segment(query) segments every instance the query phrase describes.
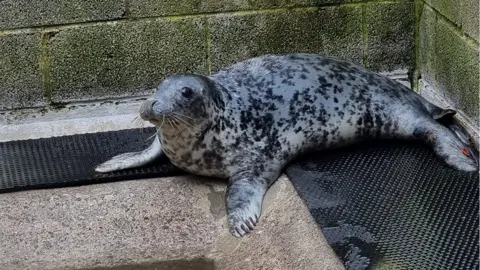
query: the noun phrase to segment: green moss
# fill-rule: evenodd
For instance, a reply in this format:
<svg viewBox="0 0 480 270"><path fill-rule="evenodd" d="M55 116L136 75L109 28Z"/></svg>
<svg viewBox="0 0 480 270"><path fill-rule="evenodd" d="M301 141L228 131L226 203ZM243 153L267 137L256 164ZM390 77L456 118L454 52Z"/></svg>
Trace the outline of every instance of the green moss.
<svg viewBox="0 0 480 270"><path fill-rule="evenodd" d="M473 119L478 119L479 112L479 89L480 81L478 72L479 68L478 43L463 34L461 29L446 17L440 14L428 6L424 6L419 25L419 36L420 48L419 55L420 67L422 78L433 84L434 87L442 89L451 100L455 102L455 107L463 111Z"/></svg>
<svg viewBox="0 0 480 270"><path fill-rule="evenodd" d="M41 54L39 58L39 62L40 72L42 75L43 85L44 97L47 104L51 103L52 90L51 81L51 64L50 59L48 55L48 50L47 48L48 40L53 37L56 33L51 32L47 32L42 34L41 41Z"/></svg>
<svg viewBox="0 0 480 270"><path fill-rule="evenodd" d="M342 5L352 5L361 4L361 2L366 2L362 0L290 0L290 4L294 6L321 6ZM381 0L379 1L383 1L385 0Z"/></svg>
<svg viewBox="0 0 480 270"><path fill-rule="evenodd" d="M419 24L419 52L419 59L420 70L422 78L426 79L432 83L436 81L435 78L434 62L435 50L435 37L437 20L435 12L430 8L428 6L424 6L420 19Z"/></svg>
<svg viewBox="0 0 480 270"><path fill-rule="evenodd" d="M474 119L478 119L479 113L479 87L480 83L479 66L480 61L478 52L479 48L478 45L473 45L463 37L457 33L456 29L451 27L447 21L439 20L437 24L435 36L435 59L434 68L436 73L439 86L449 92L450 96L455 102L457 106Z"/></svg>
<svg viewBox="0 0 480 270"><path fill-rule="evenodd" d="M456 25L460 26L461 24L461 6L460 2L465 2L466 0L457 1L447 0L425 0L428 4L441 14L445 16L451 21L455 23Z"/></svg>
<svg viewBox="0 0 480 270"><path fill-rule="evenodd" d="M212 62L211 43L210 28L208 23L208 19L206 18L204 18L205 39L206 49L206 58L208 70L208 74L212 74Z"/></svg>
<svg viewBox="0 0 480 270"><path fill-rule="evenodd" d="M415 8L413 2L383 3L371 2L366 5L366 21L368 40L367 39L368 49L367 53L369 68L375 71L392 71L398 69L412 69L414 65L414 39L415 17Z"/></svg>
<svg viewBox="0 0 480 270"><path fill-rule="evenodd" d="M288 7L290 5L288 0L264 0L252 1L248 0L238 1L227 1L221 0L203 1L199 0L181 1L177 1L169 0L165 1L149 0L130 0L129 10L132 17L148 17L172 15L178 15L195 14L216 12L237 11L242 11Z"/></svg>
<svg viewBox="0 0 480 270"><path fill-rule="evenodd" d="M367 54L368 50L368 35L367 31L366 14L366 6L364 5L362 5L362 39L364 44L364 48L363 63L364 67L368 68L368 58Z"/></svg>
<svg viewBox="0 0 480 270"><path fill-rule="evenodd" d="M319 9L315 8L284 10L278 10L274 12L259 12L247 14L227 14L220 16L209 17L212 53L212 66L214 71L238 61L263 54L272 53L306 52L333 55L360 63L362 62L361 15L361 7L327 7Z"/></svg>
<svg viewBox="0 0 480 270"><path fill-rule="evenodd" d="M420 67L421 63L420 56L420 26L422 21L422 17L424 4L423 0L415 0L415 19L414 42L414 65L412 75L410 79L410 82L414 91L419 92Z"/></svg>
<svg viewBox="0 0 480 270"><path fill-rule="evenodd" d="M37 26L44 25L51 25L68 24L89 21L107 20L121 18L124 12L124 1L109 0L105 1L88 0L76 1L55 0L43 1L17 0L4 0L0 2L0 9L2 13L0 17L0 29Z"/></svg>
<svg viewBox="0 0 480 270"><path fill-rule="evenodd" d="M479 0L462 0L461 10L462 26L463 31L476 41L477 43L480 42L480 14L479 16L480 8L480 4Z"/></svg>
<svg viewBox="0 0 480 270"><path fill-rule="evenodd" d="M39 64L41 41L41 36L37 33L20 33L16 34L0 36L0 110L5 109L9 109L23 107L33 107L43 105L42 76L40 71Z"/></svg>
<svg viewBox="0 0 480 270"><path fill-rule="evenodd" d="M174 21L166 19L147 20L106 24L97 24L86 27L67 29L62 31L49 41L48 52L51 58L52 72L52 102L60 102L121 96L134 96L147 93L149 89L155 88L167 76L175 73L194 72L204 74L208 73L204 24L201 18L183 18L182 20Z"/></svg>

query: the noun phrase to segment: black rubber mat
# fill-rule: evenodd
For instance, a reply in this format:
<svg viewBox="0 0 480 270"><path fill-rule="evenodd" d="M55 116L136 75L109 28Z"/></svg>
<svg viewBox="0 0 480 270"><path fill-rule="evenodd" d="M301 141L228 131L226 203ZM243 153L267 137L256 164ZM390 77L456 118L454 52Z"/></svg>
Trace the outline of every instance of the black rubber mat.
<svg viewBox="0 0 480 270"><path fill-rule="evenodd" d="M423 143L413 142L383 141L323 152L323 153L302 158L287 168L286 172L299 194L303 198L315 219L338 256L343 260L348 269L479 269L479 174L462 172L446 167Z"/></svg>
<svg viewBox="0 0 480 270"><path fill-rule="evenodd" d="M159 162L146 167L103 174L94 171L95 166L115 155L126 152L142 150L152 143L153 138L149 139L155 132L155 128L146 128L88 134L6 142L0 144L0 192L4 192L36 188L47 188L96 183L102 182L139 179L143 178L169 176L184 174L184 172L174 166L165 158Z"/></svg>
<svg viewBox="0 0 480 270"><path fill-rule="evenodd" d="M323 152L299 159L286 168L286 172L300 195L306 202L312 214L332 247L348 269L479 269L479 190L478 173L466 173L447 168L423 143L417 142L382 141ZM94 166L117 154L145 149L152 142L148 138L154 133L154 129L136 129L119 131L0 143L0 192L37 188L46 188L155 177L186 174L171 164L166 158L154 164L140 168L104 174L95 173Z"/></svg>

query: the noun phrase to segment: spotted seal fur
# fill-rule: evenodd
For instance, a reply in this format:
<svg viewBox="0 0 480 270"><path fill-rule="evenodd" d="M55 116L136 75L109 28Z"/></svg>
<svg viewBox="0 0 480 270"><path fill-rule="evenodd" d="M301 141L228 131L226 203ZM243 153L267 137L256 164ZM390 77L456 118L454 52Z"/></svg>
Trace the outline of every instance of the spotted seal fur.
<svg viewBox="0 0 480 270"><path fill-rule="evenodd" d="M455 111L438 107L398 82L349 62L337 58L313 54L297 54L265 55L239 62L208 77L194 74L173 75L162 82L154 95L141 106L140 115L143 120L149 121L157 127L158 134L150 148L140 152L121 154L98 166L95 171L105 172L141 166L164 154L178 167L193 174L215 177L228 178L226 199L229 228L233 235L242 236L254 229L260 216L263 198L268 188L279 176L286 165L299 155L311 151L340 146L373 138L423 139L445 163L458 170L473 171L478 170L478 164L474 159L470 148L453 132L436 120L454 115Z"/></svg>

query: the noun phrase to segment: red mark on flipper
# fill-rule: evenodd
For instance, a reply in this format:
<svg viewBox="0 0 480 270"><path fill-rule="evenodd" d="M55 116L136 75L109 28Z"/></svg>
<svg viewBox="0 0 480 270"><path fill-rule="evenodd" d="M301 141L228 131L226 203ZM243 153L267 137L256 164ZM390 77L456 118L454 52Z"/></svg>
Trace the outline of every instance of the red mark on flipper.
<svg viewBox="0 0 480 270"><path fill-rule="evenodd" d="M466 147L462 147L461 150L464 155L468 157L470 157L470 153Z"/></svg>

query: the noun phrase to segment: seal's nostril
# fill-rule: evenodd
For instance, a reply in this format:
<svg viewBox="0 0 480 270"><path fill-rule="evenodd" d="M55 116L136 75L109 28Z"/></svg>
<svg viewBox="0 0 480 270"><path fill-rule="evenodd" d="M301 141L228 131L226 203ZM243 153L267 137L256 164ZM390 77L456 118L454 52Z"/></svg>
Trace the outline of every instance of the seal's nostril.
<svg viewBox="0 0 480 270"><path fill-rule="evenodd" d="M153 108L157 102L156 100L149 100L147 104L147 108L152 109L153 109Z"/></svg>
<svg viewBox="0 0 480 270"><path fill-rule="evenodd" d="M154 105L158 104L157 103L157 100L146 100L142 105L140 109L140 117L141 115L142 119L147 120L155 115Z"/></svg>

